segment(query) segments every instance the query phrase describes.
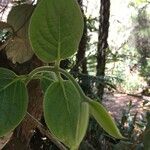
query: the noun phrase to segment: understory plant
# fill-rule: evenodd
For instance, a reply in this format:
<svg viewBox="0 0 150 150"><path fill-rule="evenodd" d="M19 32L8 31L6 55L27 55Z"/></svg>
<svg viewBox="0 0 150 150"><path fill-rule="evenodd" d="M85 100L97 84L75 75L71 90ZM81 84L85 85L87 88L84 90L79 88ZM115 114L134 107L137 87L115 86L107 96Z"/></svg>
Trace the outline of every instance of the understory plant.
<svg viewBox="0 0 150 150"><path fill-rule="evenodd" d="M77 82L68 72L60 68L60 61L72 56L77 50L82 36L84 26L82 14L76 0L42 0L38 2L30 20L29 31L29 40L35 55L47 65L37 68L28 74L19 76L10 70L4 68L0 68L0 137L1 137L16 128L23 119L27 112L28 100L27 84L34 79L39 79L44 92L43 106L45 122L52 135L65 145L72 150L77 150L85 135L88 125L90 115L93 116L104 130L113 137L120 139L124 138L119 131L114 121L104 107L99 103L86 96ZM49 67L48 63L55 64ZM65 75L65 80L61 77Z"/></svg>

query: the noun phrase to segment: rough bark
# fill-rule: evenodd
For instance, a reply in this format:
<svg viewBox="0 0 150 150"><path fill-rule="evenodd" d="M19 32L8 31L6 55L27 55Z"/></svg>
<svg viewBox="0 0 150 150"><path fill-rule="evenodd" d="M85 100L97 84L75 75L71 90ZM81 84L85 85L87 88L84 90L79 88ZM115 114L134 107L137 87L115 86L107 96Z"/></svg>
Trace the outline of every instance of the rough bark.
<svg viewBox="0 0 150 150"><path fill-rule="evenodd" d="M84 15L83 4L82 0L78 0L78 2L81 8L82 14L83 12L84 24L84 29L82 38L79 45L78 51L76 55L76 63L72 70L76 72L79 72L79 67L81 67L81 72L85 74L86 74L88 73L87 68L87 62L85 57L87 42L87 29L86 20L86 16Z"/></svg>
<svg viewBox="0 0 150 150"><path fill-rule="evenodd" d="M97 87L98 91L97 90L97 94L102 101L102 99L104 91L104 86L105 88L104 84L103 84L105 73L106 56L106 52L108 48L108 43L107 41L109 28L109 24L110 8L110 0L101 0L100 3L101 3L100 8L99 26L98 36L97 55L97 76L98 76L102 77L103 81L102 81L103 83L99 83Z"/></svg>
<svg viewBox="0 0 150 150"><path fill-rule="evenodd" d="M83 0L78 0L79 5L80 5L83 16L84 22L84 26L83 35L80 42L76 56L76 61L74 66L71 70L71 73L73 73L74 77L79 79L79 83L81 87L85 93L86 95L91 94L91 89L90 80L89 80L83 76L80 75L80 73L84 74L88 74L87 65L86 53L87 45L87 39L88 41L87 32L87 19L84 12L83 5Z"/></svg>

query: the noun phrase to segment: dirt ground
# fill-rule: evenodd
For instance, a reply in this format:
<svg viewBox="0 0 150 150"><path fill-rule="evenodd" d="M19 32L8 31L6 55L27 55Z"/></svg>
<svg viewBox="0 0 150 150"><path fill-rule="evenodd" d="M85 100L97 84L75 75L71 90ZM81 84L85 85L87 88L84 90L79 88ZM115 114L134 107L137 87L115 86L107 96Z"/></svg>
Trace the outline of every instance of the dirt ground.
<svg viewBox="0 0 150 150"><path fill-rule="evenodd" d="M107 109L112 115L112 116L118 120L120 120L122 115L123 110L127 109L129 107L127 107L129 104L131 100L132 104L131 114L133 114L137 113L137 117L142 117L140 116L145 114L144 113L148 110L150 110L150 97L146 97L135 95L131 95L133 96L126 94L120 94L116 93L118 94L108 94L104 96L104 102L103 100L104 107L105 105ZM144 107L143 104L146 101L144 100L149 101Z"/></svg>

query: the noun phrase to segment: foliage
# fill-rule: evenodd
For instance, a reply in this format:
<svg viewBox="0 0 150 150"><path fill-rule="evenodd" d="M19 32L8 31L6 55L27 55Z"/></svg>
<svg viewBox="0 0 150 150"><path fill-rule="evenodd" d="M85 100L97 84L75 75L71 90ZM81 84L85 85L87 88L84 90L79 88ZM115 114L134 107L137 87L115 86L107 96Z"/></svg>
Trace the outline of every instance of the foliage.
<svg viewBox="0 0 150 150"><path fill-rule="evenodd" d="M118 16L118 15L115 10L112 10L112 15L110 19L110 32L109 43L110 49L108 53L107 62L106 67L107 65L106 74L107 75L113 75L121 78L124 81L121 83L117 83L115 84L118 90L119 90L126 93L138 93L142 91L147 85L148 84L149 86L149 71L150 73L149 66L149 37L149 11L150 5L149 1L145 0L138 0L130 1L131 0L127 1L127 6L120 4L123 8L126 7L127 11L129 13L128 17L124 15L125 19L121 19L123 16ZM112 7L114 7L115 3L112 3ZM123 3L120 1L118 1L118 3Z"/></svg>
<svg viewBox="0 0 150 150"><path fill-rule="evenodd" d="M46 123L49 128L54 135L56 135L59 140L70 147L76 147L76 143L77 139L76 135L77 133L78 132L76 127L79 119L78 119L80 111L80 105L82 102L82 100L78 92L72 83L73 82L67 81L63 81L59 82L54 82L46 91L44 101L44 114ZM75 94L74 95L74 96L71 95ZM61 123L61 127L60 125Z"/></svg>
<svg viewBox="0 0 150 150"><path fill-rule="evenodd" d="M132 113L132 108L134 107L132 103L132 101L130 101L126 108L123 110L122 115L121 122L119 123L119 127L122 133L128 137L128 140L126 141L120 141L118 144L114 145L114 149L117 150L120 148L123 148L123 150L130 149L137 149L135 150L142 149L147 150L149 149L148 142L147 142L149 139L149 132L148 130L150 126L149 125L149 112L147 112L147 114L142 116L142 114L140 114L140 118L138 113ZM145 102L143 102L143 107L144 109Z"/></svg>
<svg viewBox="0 0 150 150"><path fill-rule="evenodd" d="M90 120L90 124L88 130L85 141L86 140L89 144L89 145L93 147L92 149L98 150L99 149L104 148L102 149L115 150L126 150L131 149L138 150L142 150L144 149L149 150L149 145L148 147L149 141L149 130L148 130L150 126L149 125L149 114L148 112L145 118L145 115L142 115L143 113L144 111L141 112L142 114L134 113L133 114L132 108L133 110L134 106L130 101L126 106L122 112L121 121L120 120L117 120L118 127L123 135L128 138L125 140L117 140L110 138L110 136L101 129L98 126L94 120ZM85 149L90 149L88 145L87 147L88 144L87 144ZM143 104L143 109L145 104L144 105L145 101ZM146 143L147 146L146 147L144 143ZM149 111L149 106L148 109Z"/></svg>
<svg viewBox="0 0 150 150"><path fill-rule="evenodd" d="M41 1L40 4L35 10L32 16L32 21L30 25L30 39L32 42L33 49L37 56L41 59L46 62L50 62L62 59L64 59L74 54L78 48L79 43L83 32L83 21L81 13L79 10L79 7L75 1L71 1L69 0L64 2L64 0L59 0L59 6L57 1L53 0L49 1ZM49 8L46 7L49 6ZM49 14L48 16L46 15Z"/></svg>
<svg viewBox="0 0 150 150"><path fill-rule="evenodd" d="M18 62L19 63L23 63L29 60L33 56L33 52L29 42L28 33L29 19L33 11L34 7L34 6L26 4L22 4L24 5L21 5L13 7L9 14L7 19L7 23L11 25L13 27L13 31L10 31L11 35L13 34L12 40L9 40L7 44L5 49L7 57L14 63Z"/></svg>
<svg viewBox="0 0 150 150"><path fill-rule="evenodd" d="M24 117L26 113L28 102L28 97L27 90L25 85L19 77L11 71L3 68L0 68L0 84L1 82L0 91L0 97L1 101L0 108L0 123L0 136L2 136L9 132L13 129L17 127L17 126L21 121Z"/></svg>
<svg viewBox="0 0 150 150"><path fill-rule="evenodd" d="M114 122L115 121L108 119L111 117L108 115L106 115L107 113L106 109L98 103L96 102L92 102L94 101L90 102L90 112L101 126L102 126L105 131L114 137L115 137L119 139L122 135L120 133ZM111 125L111 129L110 127Z"/></svg>
<svg viewBox="0 0 150 150"><path fill-rule="evenodd" d="M32 16L29 29L29 36L31 44L35 53L42 61L47 62L54 62L54 66L44 66L37 68L29 73L28 75L18 76L12 72L6 69L0 68L1 77L0 79L2 87L0 93L1 95L0 100L2 105L1 110L0 116L1 122L1 132L0 137L11 131L21 122L24 116L27 111L27 96L26 85L33 79L40 79L43 88L44 94L44 101L43 105L44 111L44 117L48 128L55 138L63 143L72 150L74 150L78 148L86 132L88 124L89 117L89 113L91 113L101 126L113 137L120 139L124 138L119 131L110 115L100 103L95 102L85 95L81 88L74 78L66 71L60 68L60 60L64 59L71 56L76 52L82 35L83 27L83 19L78 4L73 0L61 0L53 1L45 0L39 2ZM5 74L11 75L6 81ZM61 75L63 74L67 80L64 80ZM4 128L4 125L6 120L8 121ZM2 106L5 104L7 106Z"/></svg>

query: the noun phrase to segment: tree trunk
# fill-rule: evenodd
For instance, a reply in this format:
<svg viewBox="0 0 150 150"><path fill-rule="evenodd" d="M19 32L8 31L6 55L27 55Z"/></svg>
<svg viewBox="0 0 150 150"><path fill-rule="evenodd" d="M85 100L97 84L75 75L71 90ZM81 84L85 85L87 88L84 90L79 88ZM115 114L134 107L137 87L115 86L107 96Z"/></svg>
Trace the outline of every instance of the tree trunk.
<svg viewBox="0 0 150 150"><path fill-rule="evenodd" d="M78 50L76 56L76 62L74 66L71 70L71 73L73 73L74 77L79 79L79 83L81 87L85 93L86 94L88 95L91 94L91 84L89 79L88 81L88 78L82 75L83 74L88 74L87 65L87 60L85 54L86 56L87 42L88 38L87 37L87 19L84 13L83 6L83 0L78 0L79 5L80 5L83 16L84 22L84 26L83 35L79 45ZM82 74L80 74L81 72Z"/></svg>
<svg viewBox="0 0 150 150"><path fill-rule="evenodd" d="M106 56L106 52L108 48L107 37L108 39L109 24L110 8L110 0L101 0L100 11L99 24L98 41L97 59L97 76L103 77L102 78L102 83L99 83L97 87L98 91L97 92L98 97L99 95L99 97L101 101L103 96L105 84L104 83L105 72Z"/></svg>
<svg viewBox="0 0 150 150"><path fill-rule="evenodd" d="M88 73L87 68L87 62L85 57L87 42L87 29L86 20L86 16L84 15L83 4L82 0L78 0L78 2L81 8L82 14L83 12L84 22L84 29L82 38L80 42L78 51L76 55L76 63L72 70L73 70L73 71L78 73L79 71L79 67L81 67L81 72L85 74L86 74Z"/></svg>

